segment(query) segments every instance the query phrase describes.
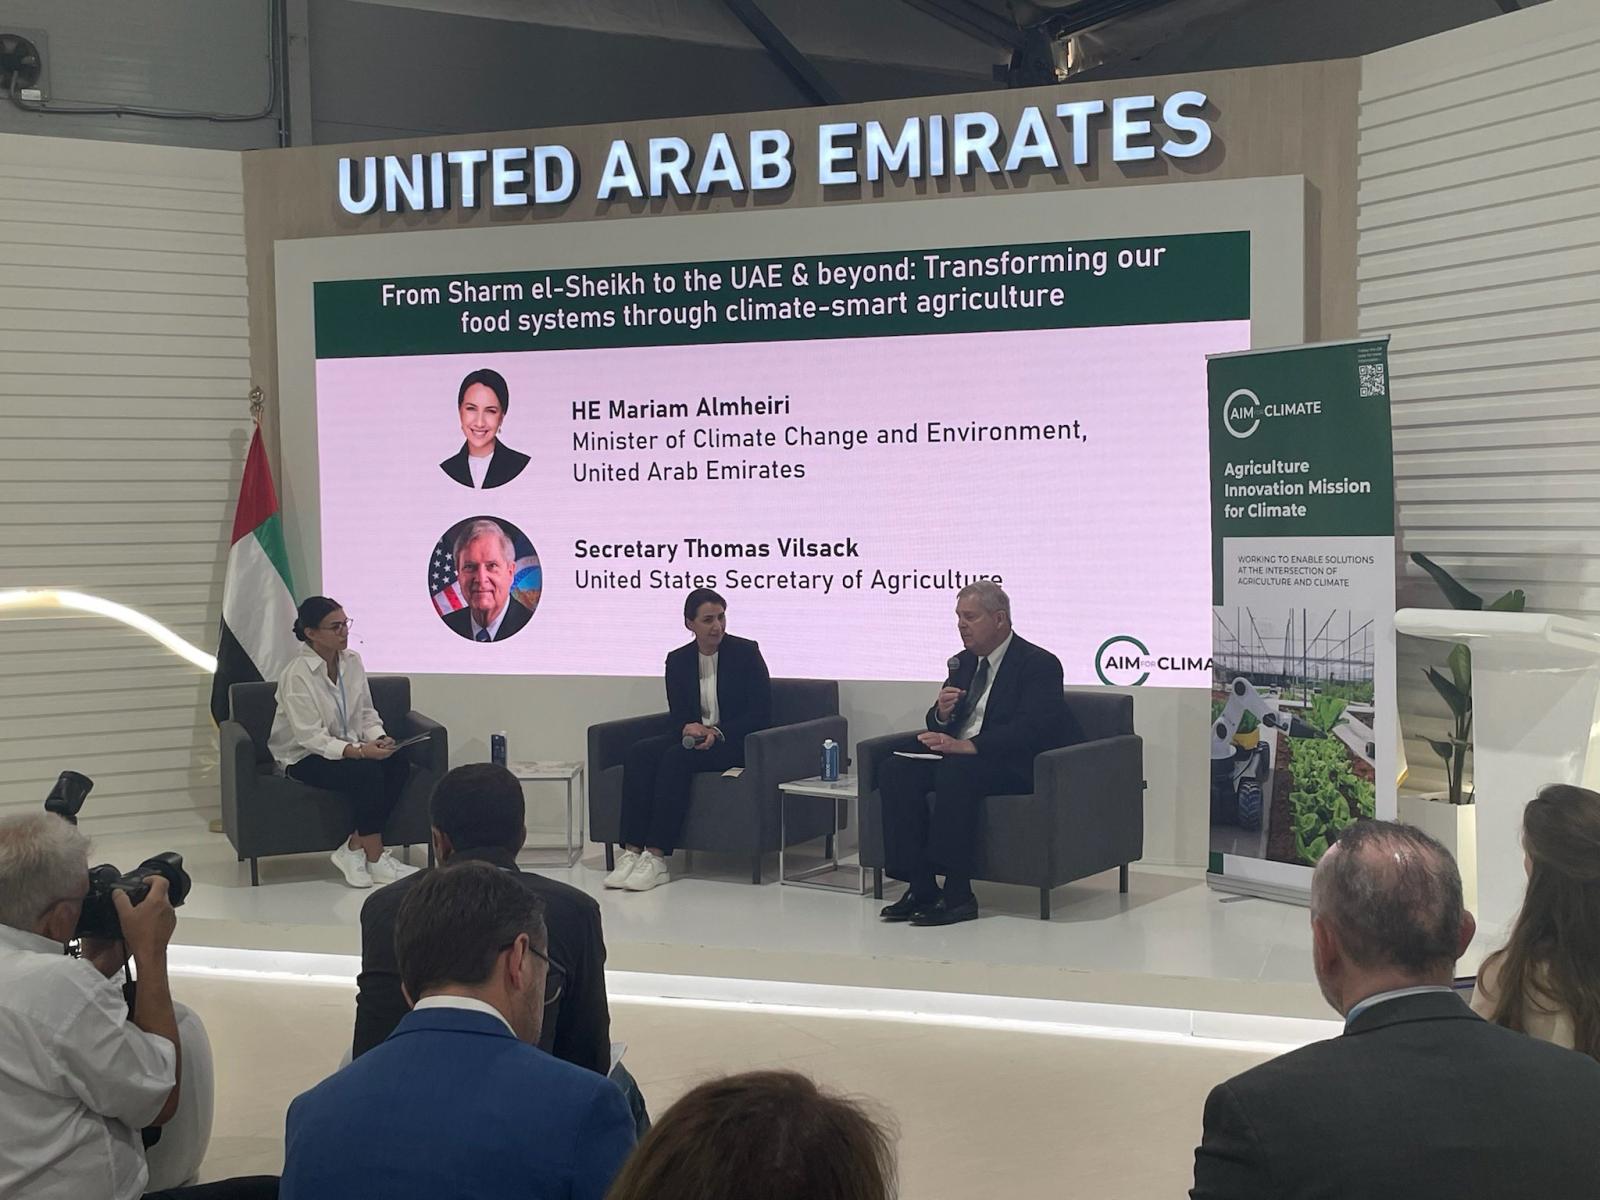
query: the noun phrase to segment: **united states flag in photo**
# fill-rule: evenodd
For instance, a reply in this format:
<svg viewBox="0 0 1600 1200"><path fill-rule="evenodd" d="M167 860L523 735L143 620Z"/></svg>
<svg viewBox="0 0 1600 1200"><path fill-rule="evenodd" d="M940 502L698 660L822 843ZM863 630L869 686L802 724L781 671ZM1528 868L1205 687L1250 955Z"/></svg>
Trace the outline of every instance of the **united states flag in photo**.
<svg viewBox="0 0 1600 1200"><path fill-rule="evenodd" d="M436 610L442 616L466 606L466 601L459 584L452 550L444 539L440 539L433 553L429 570L430 590Z"/></svg>

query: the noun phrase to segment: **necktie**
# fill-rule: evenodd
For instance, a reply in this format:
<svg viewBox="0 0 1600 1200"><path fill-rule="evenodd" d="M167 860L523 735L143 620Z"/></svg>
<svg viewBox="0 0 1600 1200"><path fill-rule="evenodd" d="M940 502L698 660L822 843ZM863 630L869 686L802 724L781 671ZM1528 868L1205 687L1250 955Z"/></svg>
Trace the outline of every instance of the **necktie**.
<svg viewBox="0 0 1600 1200"><path fill-rule="evenodd" d="M476 641L482 643L487 643L491 641L491 637L489 633L486 629L479 629L474 637Z"/></svg>
<svg viewBox="0 0 1600 1200"><path fill-rule="evenodd" d="M964 726L970 719L985 691L989 681L990 667L988 658L979 659L978 666L965 698L962 720Z"/></svg>

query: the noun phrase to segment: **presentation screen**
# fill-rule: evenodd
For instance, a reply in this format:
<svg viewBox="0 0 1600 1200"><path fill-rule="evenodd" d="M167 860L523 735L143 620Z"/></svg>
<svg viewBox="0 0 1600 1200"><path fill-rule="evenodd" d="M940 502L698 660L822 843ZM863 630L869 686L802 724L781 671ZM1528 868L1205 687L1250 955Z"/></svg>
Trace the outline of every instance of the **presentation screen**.
<svg viewBox="0 0 1600 1200"><path fill-rule="evenodd" d="M759 640L774 675L884 681L937 679L956 649L955 593L970 581L997 580L1011 596L1016 631L1060 656L1070 685L1109 682L1108 670L1138 654L1146 686L1209 686L1211 602L1206 354L1249 347L1249 235L1244 232L551 269L511 264L501 273L327 281L314 286L323 589L354 619L354 641L372 670L446 674L659 675L666 651L687 640L682 605L691 588L714 588L728 603L728 631Z"/></svg>

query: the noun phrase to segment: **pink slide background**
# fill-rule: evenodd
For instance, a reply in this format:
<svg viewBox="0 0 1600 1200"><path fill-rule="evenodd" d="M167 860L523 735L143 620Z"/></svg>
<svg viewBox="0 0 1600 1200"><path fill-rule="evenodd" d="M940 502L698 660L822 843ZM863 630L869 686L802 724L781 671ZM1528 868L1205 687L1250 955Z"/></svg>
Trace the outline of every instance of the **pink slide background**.
<svg viewBox="0 0 1600 1200"><path fill-rule="evenodd" d="M887 338L318 361L317 376L324 588L356 618L354 643L372 670L423 673L658 675L665 652L686 640L680 609L686 589L596 590L575 587L577 572L664 570L714 575L729 604L729 631L759 640L774 675L881 680L934 680L957 648L953 590L846 590L839 577L856 570L998 573L1014 602L1017 632L1059 654L1069 683L1096 684L1095 651L1110 636L1133 635L1154 655L1209 656L1211 632L1205 354L1248 347L1248 322L1232 322ZM480 512L505 518L531 537L544 569L544 595L527 628L504 642L478 646L448 631L433 610L426 573L435 541L452 523ZM512 393L501 441L533 458L518 480L485 492L452 482L436 465L462 446L455 399L463 375L482 366L502 372ZM877 429L927 423L1080 422L1086 441L784 447L784 427ZM685 401L790 395L788 416L576 421L571 407L579 401ZM594 454L574 450L575 431L669 434L698 427L779 432L775 449L664 450ZM703 476L694 482L575 482L574 462L640 464L695 462ZM804 480L705 480L704 459L805 462ZM833 575L832 592L749 590L729 585L728 572L798 572ZM575 540L679 543L677 560L577 559ZM777 536L858 541L860 559L779 558ZM686 559L683 537L713 542L772 542L769 559ZM1149 686L1208 686L1208 671L1152 669Z"/></svg>

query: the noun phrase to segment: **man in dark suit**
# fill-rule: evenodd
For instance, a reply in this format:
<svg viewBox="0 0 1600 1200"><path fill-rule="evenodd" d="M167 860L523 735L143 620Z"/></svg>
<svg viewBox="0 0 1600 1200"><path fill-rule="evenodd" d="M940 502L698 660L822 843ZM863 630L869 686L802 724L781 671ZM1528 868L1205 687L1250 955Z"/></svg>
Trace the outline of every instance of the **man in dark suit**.
<svg viewBox="0 0 1600 1200"><path fill-rule="evenodd" d="M1057 656L1013 634L1008 596L999 585L984 580L960 590L956 607L958 630L964 647L926 717L927 731L905 747L907 753L938 754L938 761L891 756L878 769L888 874L909 884L906 894L879 913L885 921L937 927L977 918L978 904L970 886L979 813L985 796L1030 793L1033 789L1034 756L1072 741L1063 691L1063 668ZM946 876L942 890L937 881L937 873ZM933 792L931 812L926 796Z"/></svg>
<svg viewBox="0 0 1600 1200"><path fill-rule="evenodd" d="M1475 933L1454 862L1442 846L1412 826L1359 820L1324 854L1313 880L1311 914L1315 971L1325 997L1345 1018L1344 1035L1288 1053L1215 1087L1205 1105L1203 1140L1196 1153L1193 1200L1360 1200L1579 1199L1600 1192L1600 1141L1593 1126L1600 1109L1600 1062L1485 1022L1451 988L1454 964Z"/></svg>
<svg viewBox="0 0 1600 1200"><path fill-rule="evenodd" d="M642 740L629 748L625 758L620 833L624 851L604 886L642 892L670 880L664 859L673 852L685 819L694 775L744 765L744 737L770 725L771 694L769 673L757 642L726 633L726 602L714 590L703 588L690 592L684 605L684 623L695 639L666 656L665 678L668 706L679 731Z"/></svg>
<svg viewBox="0 0 1600 1200"><path fill-rule="evenodd" d="M514 635L528 623L532 612L512 596L516 559L515 550L510 538L498 522L485 518L472 521L457 537L453 550L460 588L468 605L443 615L445 625L464 638L484 643L505 640Z"/></svg>
<svg viewBox="0 0 1600 1200"><path fill-rule="evenodd" d="M529 463L530 458L499 442L498 433L509 408L509 391L505 379L494 370L480 369L466 376L458 390L458 417L466 440L459 452L438 465L455 482L470 488L489 489L498 487L515 479Z"/></svg>
<svg viewBox="0 0 1600 1200"><path fill-rule="evenodd" d="M600 909L595 900L577 888L518 869L515 858L526 840L524 795L519 781L505 768L490 762L457 767L438 782L430 802L433 845L437 862L484 861L503 869L520 885L543 902L552 963L539 1046L555 1056L603 1076L610 1067L610 1026L604 974L605 950ZM419 872L373 892L361 909L362 967L358 980L353 1056L358 1058L386 1039L410 1009L402 992L393 936L400 905L428 872Z"/></svg>
<svg viewBox="0 0 1600 1200"><path fill-rule="evenodd" d="M598 1075L538 1050L546 991L547 949L540 899L508 873L484 862L463 862L425 873L415 881L398 913L394 939L403 988L416 1005L385 1042L290 1103L286 1126L286 1154L280 1195L286 1200L341 1196L380 1196L388 1200L450 1196L601 1200L634 1144L634 1124L620 1089Z"/></svg>

